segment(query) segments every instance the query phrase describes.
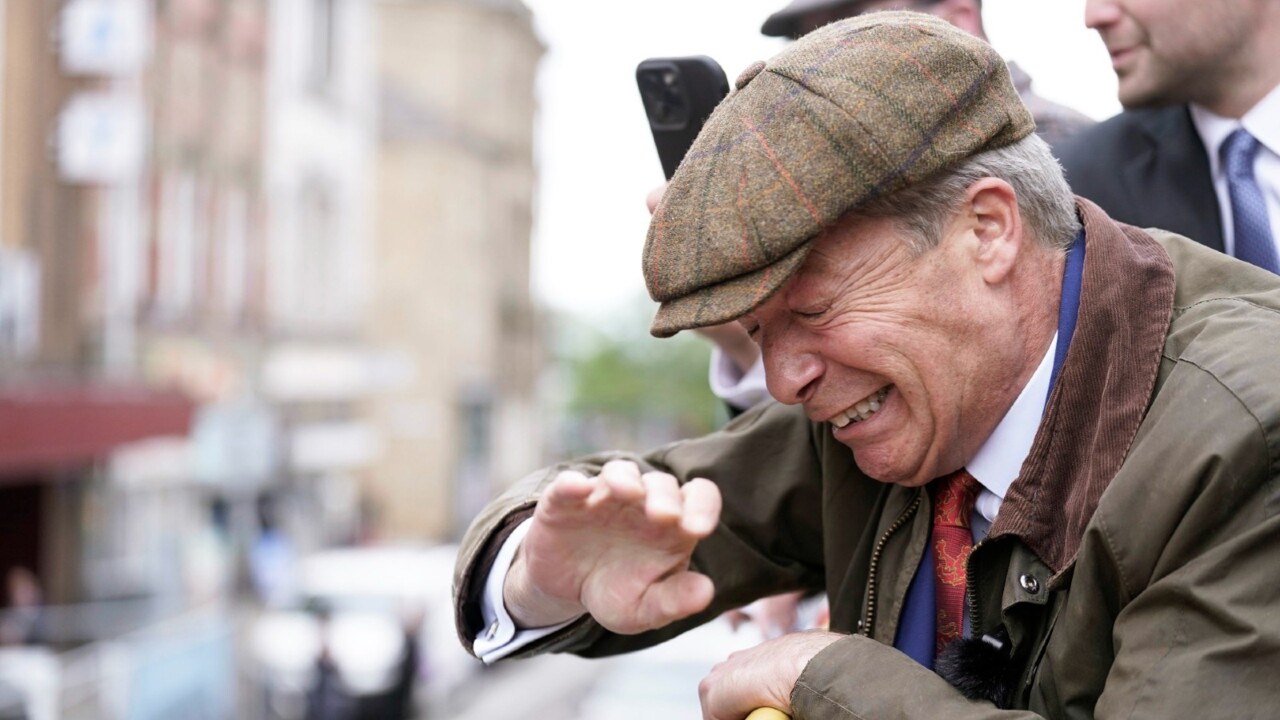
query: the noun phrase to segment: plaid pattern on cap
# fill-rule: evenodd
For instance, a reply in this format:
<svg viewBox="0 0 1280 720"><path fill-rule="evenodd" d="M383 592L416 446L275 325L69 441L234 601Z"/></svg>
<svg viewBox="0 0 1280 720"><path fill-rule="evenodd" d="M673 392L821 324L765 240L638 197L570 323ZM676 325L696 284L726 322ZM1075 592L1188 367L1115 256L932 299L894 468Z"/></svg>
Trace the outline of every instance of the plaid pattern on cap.
<svg viewBox="0 0 1280 720"><path fill-rule="evenodd" d="M653 216L642 260L649 295L661 304L650 330L657 337L738 318L763 302L800 267L815 236L866 200L914 184L976 153L1010 144L1034 132L1034 122L1014 89L1005 61L986 43L931 15L909 12L881 12L832 23L795 42L756 73L739 78L738 88L717 107L678 169Z"/></svg>

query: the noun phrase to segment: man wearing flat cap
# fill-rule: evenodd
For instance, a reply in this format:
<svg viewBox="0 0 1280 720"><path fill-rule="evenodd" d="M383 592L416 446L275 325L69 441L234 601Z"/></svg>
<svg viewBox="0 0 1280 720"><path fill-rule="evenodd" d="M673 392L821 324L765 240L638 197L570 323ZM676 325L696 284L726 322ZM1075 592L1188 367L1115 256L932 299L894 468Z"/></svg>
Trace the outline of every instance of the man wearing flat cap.
<svg viewBox="0 0 1280 720"><path fill-rule="evenodd" d="M766 18L761 28L763 35L796 39L830 22L870 12L908 9L932 14L981 39L987 40L982 14L982 0L792 0ZM758 350L735 325L720 325L698 330L713 343L710 373L711 389L734 411L745 409L768 396ZM1032 90L1032 78L1013 61L1007 63L1015 89L1035 122L1035 132L1057 152L1059 145L1095 124L1092 119L1075 110L1042 97Z"/></svg>
<svg viewBox="0 0 1280 720"><path fill-rule="evenodd" d="M826 590L832 629L786 635L726 659L699 686L705 719L736 720L765 705L801 718L1237 718L1273 716L1280 704L1280 580L1280 278L1175 235L1117 224L1090 202L1073 198L1000 60L987 44L923 13L880 13L829 24L743 74L708 122L655 211L643 260L645 279L659 307L652 329L657 336L737 319L763 351L772 402L748 411L718 433L638 455L602 454L539 471L520 481L479 515L463 542L454 579L462 642L485 660L561 650L596 657L652 645L759 597L789 590Z"/></svg>

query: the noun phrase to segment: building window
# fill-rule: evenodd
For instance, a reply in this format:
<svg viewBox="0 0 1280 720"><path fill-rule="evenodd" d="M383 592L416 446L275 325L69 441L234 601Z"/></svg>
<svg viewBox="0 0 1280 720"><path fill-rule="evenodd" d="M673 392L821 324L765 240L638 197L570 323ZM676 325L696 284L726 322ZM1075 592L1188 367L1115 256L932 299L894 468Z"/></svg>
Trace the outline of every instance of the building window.
<svg viewBox="0 0 1280 720"><path fill-rule="evenodd" d="M232 320L239 319L246 306L250 272L248 235L249 226L248 200L243 189L236 188L229 191L222 208L221 279L222 311Z"/></svg>
<svg viewBox="0 0 1280 720"><path fill-rule="evenodd" d="M23 249L11 249L0 246L0 358L8 357L22 359L32 356L37 349L39 337L39 324L40 274L38 260L33 252Z"/></svg>
<svg viewBox="0 0 1280 720"><path fill-rule="evenodd" d="M327 326L334 324L338 313L343 281L341 263L338 251L336 220L331 188L316 178L303 183L300 189L298 204L298 221L297 294L295 298L295 311L300 322L312 325Z"/></svg>
<svg viewBox="0 0 1280 720"><path fill-rule="evenodd" d="M200 276L197 220L198 202L197 180L190 171L178 171L166 175L162 182L159 217L156 310L163 320L180 319L190 311L198 291L196 279Z"/></svg>
<svg viewBox="0 0 1280 720"><path fill-rule="evenodd" d="M460 437L453 524L461 529L481 511L492 495L491 470L493 398L491 388L484 386L473 386L464 390L460 408L459 423Z"/></svg>

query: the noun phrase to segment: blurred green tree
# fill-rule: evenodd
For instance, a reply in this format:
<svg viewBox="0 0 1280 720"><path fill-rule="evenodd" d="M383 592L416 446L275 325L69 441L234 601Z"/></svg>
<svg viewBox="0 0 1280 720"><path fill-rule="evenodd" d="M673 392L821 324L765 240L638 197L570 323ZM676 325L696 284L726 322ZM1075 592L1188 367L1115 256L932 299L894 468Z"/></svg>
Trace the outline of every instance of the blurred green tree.
<svg viewBox="0 0 1280 720"><path fill-rule="evenodd" d="M708 387L709 344L692 333L684 333L662 341L648 335L648 323L654 308L647 298L620 320L605 326L571 320L559 343L565 400L567 449L577 454L605 448L639 450L710 432L724 423L728 415Z"/></svg>

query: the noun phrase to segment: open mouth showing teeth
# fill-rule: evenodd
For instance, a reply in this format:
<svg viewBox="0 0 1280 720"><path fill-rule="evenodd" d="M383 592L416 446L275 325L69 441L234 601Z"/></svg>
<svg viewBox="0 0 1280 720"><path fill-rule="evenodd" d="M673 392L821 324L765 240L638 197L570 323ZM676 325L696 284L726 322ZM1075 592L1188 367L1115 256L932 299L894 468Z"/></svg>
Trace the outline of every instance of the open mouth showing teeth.
<svg viewBox="0 0 1280 720"><path fill-rule="evenodd" d="M883 402L889 391L890 386L886 386L856 403L852 406L831 418L830 422L838 428L843 428L852 423L857 423L867 419L879 411Z"/></svg>

